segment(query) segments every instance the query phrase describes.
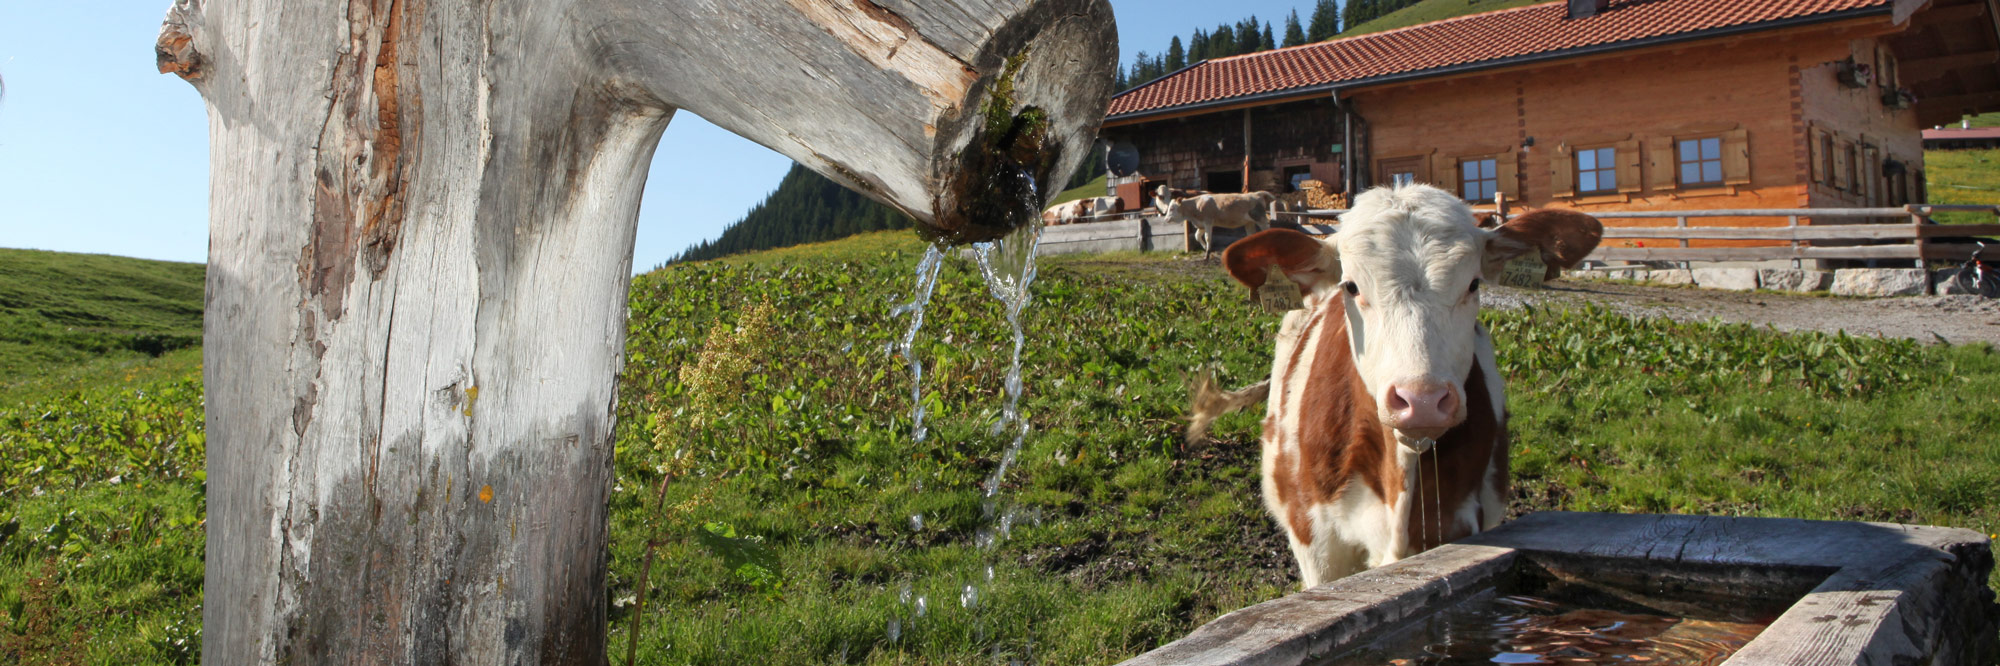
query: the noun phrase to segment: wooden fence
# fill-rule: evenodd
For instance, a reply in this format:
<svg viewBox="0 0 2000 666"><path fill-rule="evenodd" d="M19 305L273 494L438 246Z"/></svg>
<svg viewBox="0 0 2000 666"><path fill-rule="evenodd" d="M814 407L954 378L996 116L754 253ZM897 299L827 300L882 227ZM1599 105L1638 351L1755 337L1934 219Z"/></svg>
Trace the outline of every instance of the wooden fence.
<svg viewBox="0 0 2000 666"><path fill-rule="evenodd" d="M1601 261L1663 261L1886 260L1967 260L1976 247L1972 244L1931 242L1939 238L2000 235L2000 223L1939 225L1930 221L1933 214L1949 212L1982 213L2000 218L2000 207L1967 205L1912 205L1890 208L1745 209L1657 211L1586 211L1602 220L1648 220L1671 221L1672 225L1606 225L1604 243L1588 258ZM1345 209L1279 213L1292 216L1310 233L1332 233L1335 225L1307 224L1307 220L1336 220ZM1710 218L1769 218L1785 220L1783 225L1755 226L1690 226L1690 220ZM1689 247L1696 240L1757 241L1780 243L1741 247ZM1652 240L1664 243L1656 246L1644 245Z"/></svg>

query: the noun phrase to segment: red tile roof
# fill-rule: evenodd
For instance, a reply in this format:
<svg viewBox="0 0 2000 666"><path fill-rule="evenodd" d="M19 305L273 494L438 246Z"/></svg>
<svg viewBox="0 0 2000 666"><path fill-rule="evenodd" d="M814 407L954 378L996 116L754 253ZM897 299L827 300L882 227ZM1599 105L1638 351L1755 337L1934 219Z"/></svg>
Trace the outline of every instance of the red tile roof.
<svg viewBox="0 0 2000 666"><path fill-rule="evenodd" d="M1607 10L1591 18L1567 19L1566 2L1556 2L1459 17L1401 29L1203 62L1113 98L1108 116L1146 115L1179 107L1344 83L1421 76L1481 64L1500 65L1506 61L1628 47L1663 39L1696 38L1719 32L1765 29L1859 14L1887 13L1893 0L1612 0Z"/></svg>
<svg viewBox="0 0 2000 666"><path fill-rule="evenodd" d="M1971 128L1967 129L1951 128L1925 129L1922 133L1922 138L1927 141L1938 140L1977 140L2000 139L2000 127L1991 127L1987 128Z"/></svg>

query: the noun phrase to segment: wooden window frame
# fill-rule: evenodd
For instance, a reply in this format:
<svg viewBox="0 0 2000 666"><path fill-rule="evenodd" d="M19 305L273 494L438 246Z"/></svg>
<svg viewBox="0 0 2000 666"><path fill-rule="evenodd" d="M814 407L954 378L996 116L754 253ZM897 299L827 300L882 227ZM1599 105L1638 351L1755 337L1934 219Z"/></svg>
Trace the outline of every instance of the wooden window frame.
<svg viewBox="0 0 2000 666"><path fill-rule="evenodd" d="M1376 159L1376 171L1377 183L1384 186L1396 185L1393 175L1397 173L1410 173L1412 183L1430 183L1430 154L1420 154L1380 158Z"/></svg>
<svg viewBox="0 0 2000 666"><path fill-rule="evenodd" d="M1577 146L1571 157L1571 167L1575 176L1574 184L1576 197L1594 197L1619 194L1620 190L1619 166L1620 156L1617 144L1603 144L1601 145ZM1585 189L1583 176L1586 171L1601 173L1609 172L1612 181L1610 187L1597 189ZM1609 165L1599 164L1587 170L1582 167L1582 156L1587 153L1598 154L1598 151L1609 151ZM1598 185L1602 185L1602 178L1600 174Z"/></svg>
<svg viewBox="0 0 2000 666"><path fill-rule="evenodd" d="M1458 196L1470 203L1490 203L1494 201L1494 195L1503 191L1500 185L1502 155L1489 154L1487 155L1466 156L1454 160L1456 180L1454 187ZM1469 184L1484 183L1491 182L1491 194L1480 198L1468 198L1466 189ZM1492 177L1484 177L1484 169L1472 179L1467 180L1465 169L1467 165L1488 163L1492 164Z"/></svg>
<svg viewBox="0 0 2000 666"><path fill-rule="evenodd" d="M1834 133L1821 129L1818 139L1819 160L1822 168L1820 184L1831 189L1838 189L1838 178L1836 167L1835 148L1837 144Z"/></svg>
<svg viewBox="0 0 2000 666"><path fill-rule="evenodd" d="M1688 136L1677 136L1672 139L1673 161L1673 175L1676 185L1682 189L1704 189L1725 187L1727 178L1723 168L1724 159L1723 150L1726 139L1721 133L1704 135ZM1698 173L1705 174L1708 165L1713 164L1715 176L1713 180L1705 180L1688 181L1685 177L1689 164L1694 165ZM1685 144L1690 142L1695 143L1697 153L1694 160L1688 160L1684 150ZM1714 142L1715 157L1711 160L1705 156L1703 142Z"/></svg>

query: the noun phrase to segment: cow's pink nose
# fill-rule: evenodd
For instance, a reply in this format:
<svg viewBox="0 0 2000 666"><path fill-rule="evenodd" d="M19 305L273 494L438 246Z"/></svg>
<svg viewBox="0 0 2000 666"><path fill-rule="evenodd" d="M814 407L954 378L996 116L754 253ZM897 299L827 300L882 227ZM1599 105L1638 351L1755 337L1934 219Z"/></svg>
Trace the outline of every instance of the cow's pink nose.
<svg viewBox="0 0 2000 666"><path fill-rule="evenodd" d="M1392 425L1400 430L1434 429L1451 427L1458 408L1458 398L1448 385L1414 384L1408 386L1392 384L1387 396L1387 407L1394 421Z"/></svg>

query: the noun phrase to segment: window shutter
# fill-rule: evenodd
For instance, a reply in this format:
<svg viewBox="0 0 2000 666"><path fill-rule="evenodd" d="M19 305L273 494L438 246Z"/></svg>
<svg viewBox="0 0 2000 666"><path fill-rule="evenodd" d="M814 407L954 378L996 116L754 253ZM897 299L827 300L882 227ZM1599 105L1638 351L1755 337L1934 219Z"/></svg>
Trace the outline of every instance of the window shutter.
<svg viewBox="0 0 2000 666"><path fill-rule="evenodd" d="M1747 130L1740 128L1722 134L1722 148L1724 183L1730 185L1748 185L1751 181L1751 172L1748 151Z"/></svg>
<svg viewBox="0 0 2000 666"><path fill-rule="evenodd" d="M1873 146L1865 146L1862 152L1862 161L1860 167L1860 177L1862 178L1865 201L1868 206L1878 206L1882 204L1882 180L1879 153L1879 149Z"/></svg>
<svg viewBox="0 0 2000 666"><path fill-rule="evenodd" d="M1843 141L1836 141L1834 145L1833 164L1833 171L1830 184L1835 190L1847 190L1851 188L1851 176L1848 172L1848 164L1847 155L1851 150L1851 144Z"/></svg>
<svg viewBox="0 0 2000 666"><path fill-rule="evenodd" d="M1823 130L1817 127L1809 127L1807 139L1811 182L1815 184L1825 184L1828 176L1825 172L1824 166L1826 157L1822 153L1822 140Z"/></svg>
<svg viewBox="0 0 2000 666"><path fill-rule="evenodd" d="M1497 191L1503 193L1511 201L1522 201L1521 189L1518 174L1518 152L1510 148L1507 152L1501 153L1495 156L1496 162Z"/></svg>
<svg viewBox="0 0 2000 666"><path fill-rule="evenodd" d="M1552 197L1575 197L1575 162L1572 149L1566 144L1560 144L1551 152L1550 167L1552 186Z"/></svg>
<svg viewBox="0 0 2000 666"><path fill-rule="evenodd" d="M1462 198L1464 193L1460 187L1459 167L1459 159L1451 158L1441 158L1434 160L1433 166L1432 181L1436 186Z"/></svg>
<svg viewBox="0 0 2000 666"><path fill-rule="evenodd" d="M1640 142L1635 138L1614 144L1618 162L1617 169L1618 191L1622 193L1634 193L1644 189L1641 174Z"/></svg>
<svg viewBox="0 0 2000 666"><path fill-rule="evenodd" d="M1651 137L1647 143L1649 157L1647 185L1649 189L1660 192L1676 190L1678 164L1675 157L1676 141L1671 137Z"/></svg>

